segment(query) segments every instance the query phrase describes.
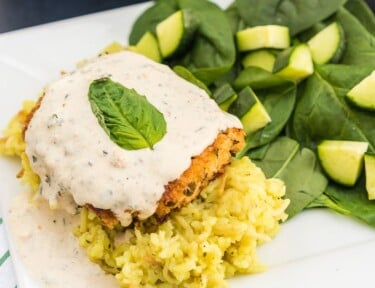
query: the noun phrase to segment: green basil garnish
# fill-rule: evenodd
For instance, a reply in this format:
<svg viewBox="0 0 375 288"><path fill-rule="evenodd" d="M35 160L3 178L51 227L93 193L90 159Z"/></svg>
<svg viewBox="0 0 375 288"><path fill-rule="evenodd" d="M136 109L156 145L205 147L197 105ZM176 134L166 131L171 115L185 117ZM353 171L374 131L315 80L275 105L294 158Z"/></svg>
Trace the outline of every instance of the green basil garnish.
<svg viewBox="0 0 375 288"><path fill-rule="evenodd" d="M157 142L161 140L166 133L166 122L162 113L147 100L146 97L139 94L133 89L128 89L119 83L115 82L108 78L102 78L93 81L90 86L88 95L92 110L97 118L99 123L112 140L119 146L128 150L135 150L145 148L152 148Z"/></svg>

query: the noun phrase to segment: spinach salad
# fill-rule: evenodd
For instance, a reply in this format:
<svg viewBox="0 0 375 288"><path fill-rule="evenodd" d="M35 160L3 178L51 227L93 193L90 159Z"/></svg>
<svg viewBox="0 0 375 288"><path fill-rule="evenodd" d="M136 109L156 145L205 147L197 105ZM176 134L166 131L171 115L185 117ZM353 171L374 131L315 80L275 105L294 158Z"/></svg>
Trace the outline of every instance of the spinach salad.
<svg viewBox="0 0 375 288"><path fill-rule="evenodd" d="M316 149L323 140L356 141L368 143L367 155L375 154L375 112L352 104L346 96L350 90L375 70L375 16L364 0L341 0L319 1L297 0L236 0L224 10L208 0L158 0L135 21L129 39L130 48L144 54L155 55L156 59L172 67L177 74L206 90L222 109L238 116L245 123L248 111L264 120L262 126L247 134L246 147L238 157L247 155L263 170L267 177L278 177L286 183L286 197L292 201L287 210L290 218L307 208L326 207L346 215L350 215L375 227L375 202L368 199L364 170L355 185L350 187L339 184L332 180L322 168ZM255 45L252 51L245 51L249 41L261 41ZM168 52L147 51L159 46ZM268 35L268 41L260 40L259 35ZM263 109L251 109L256 104Z"/></svg>

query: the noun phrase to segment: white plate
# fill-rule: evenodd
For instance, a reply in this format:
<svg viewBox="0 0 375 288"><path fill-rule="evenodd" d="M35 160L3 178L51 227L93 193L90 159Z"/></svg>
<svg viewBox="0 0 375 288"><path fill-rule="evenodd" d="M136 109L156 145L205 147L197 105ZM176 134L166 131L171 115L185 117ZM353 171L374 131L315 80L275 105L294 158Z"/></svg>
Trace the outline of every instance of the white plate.
<svg viewBox="0 0 375 288"><path fill-rule="evenodd" d="M267 272L257 275L237 277L229 281L232 287L255 287L259 288L288 287L373 287L373 271L375 255L375 231L361 223L326 210L305 211L282 226L281 232L276 239L260 248L259 253L262 260L270 266ZM31 28L0 35L0 129L4 129L10 117L20 108L22 100L34 98L45 83L58 77L60 70L71 70L77 61L97 54L99 50L114 40L125 43L133 21L149 4L141 4ZM24 189L14 177L20 167L15 161L1 158L0 163L0 211L6 211L11 198ZM31 279L17 258L16 247L11 247L15 267L20 288L39 288L38 284ZM230 2L226 0L215 1L224 7Z"/></svg>

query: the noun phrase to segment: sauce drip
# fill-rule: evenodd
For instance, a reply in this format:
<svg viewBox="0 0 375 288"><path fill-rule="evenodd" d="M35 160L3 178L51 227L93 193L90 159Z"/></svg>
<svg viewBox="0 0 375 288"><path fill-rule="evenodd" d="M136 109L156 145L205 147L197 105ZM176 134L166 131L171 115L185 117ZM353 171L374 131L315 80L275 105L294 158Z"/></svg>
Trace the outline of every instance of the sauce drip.
<svg viewBox="0 0 375 288"><path fill-rule="evenodd" d="M98 265L90 261L83 250L79 246L77 239L73 236L72 231L79 223L79 215L73 215L61 210L51 210L44 199L30 203L27 193L21 193L12 200L8 213L9 226L11 243L17 248L15 251L17 260L21 260L26 269L31 272L32 277L37 281L38 287L45 288L64 288L69 287L82 288L91 287L89 288L119 287L114 277L106 274Z"/></svg>

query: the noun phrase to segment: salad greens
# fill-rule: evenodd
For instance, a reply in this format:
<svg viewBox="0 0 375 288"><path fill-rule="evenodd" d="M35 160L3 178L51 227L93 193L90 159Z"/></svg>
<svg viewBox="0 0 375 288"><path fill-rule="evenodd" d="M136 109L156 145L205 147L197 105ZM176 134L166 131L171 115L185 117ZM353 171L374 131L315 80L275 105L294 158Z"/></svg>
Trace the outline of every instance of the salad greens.
<svg viewBox="0 0 375 288"><path fill-rule="evenodd" d="M344 98L346 93L350 90L340 87L335 87L328 80L323 78L319 73L319 68L318 71L307 80L300 94L295 109L293 117L290 122L290 136L294 138L307 147L314 149L319 142L326 139L335 140L347 140L369 142L369 151L374 151L375 143L374 115L375 114L351 107ZM332 72L337 73L342 71L340 68ZM334 75L333 77L340 77L340 75ZM353 74L358 71L353 70Z"/></svg>
<svg viewBox="0 0 375 288"><path fill-rule="evenodd" d="M90 86L88 97L94 114L97 118L100 125L115 143L122 148L129 150L135 150L145 148L153 148L153 145L160 141L166 133L166 122L162 113L155 108L145 97L139 94L133 89L129 89L116 82L108 78L102 78L93 81Z"/></svg>
<svg viewBox="0 0 375 288"><path fill-rule="evenodd" d="M199 79L206 84L210 84L216 79L224 74L233 66L235 59L235 47L233 39L233 35L230 24L224 12L216 5L208 1L196 0L166 0L162 1L156 1L156 4L144 12L133 25L129 40L129 45L135 45L147 31L154 32L157 24L175 12L181 9L191 10L191 14L197 18L198 27L194 38L186 49L186 53L180 54L168 60L171 66L179 64L187 68Z"/></svg>
<svg viewBox="0 0 375 288"><path fill-rule="evenodd" d="M239 13L247 26L253 26L275 24L289 27L292 36L310 27L314 24L326 18L338 10L338 8L344 4L345 0L316 1L296 0L235 0Z"/></svg>
<svg viewBox="0 0 375 288"><path fill-rule="evenodd" d="M364 1L358 0L348 0L345 5L345 8L354 16L358 19L361 23L371 34L375 35L375 23L374 14L372 10L368 7Z"/></svg>
<svg viewBox="0 0 375 288"><path fill-rule="evenodd" d="M336 15L336 19L340 22L344 30L346 39L346 47L344 55L340 63L344 64L353 65L364 65L374 67L375 63L375 35L370 33L361 23L356 17L351 14L344 8L340 8Z"/></svg>
<svg viewBox="0 0 375 288"><path fill-rule="evenodd" d="M373 200L369 200L365 187L365 178L363 174L362 176L354 187L347 187L330 182L323 194L322 194L309 204L308 207L327 207L340 213L345 215L349 215L354 217L360 220L365 222L375 228L375 205Z"/></svg>
<svg viewBox="0 0 375 288"><path fill-rule="evenodd" d="M298 142L287 137L283 136L278 138L270 144L249 152L250 157L256 165L262 169L267 177L274 177L282 179L287 187L286 192L286 198L290 199L293 204L288 207L286 211L289 217L289 219L301 211L315 199L320 196L326 187L328 182L321 170L316 156L314 152L307 148L301 148Z"/></svg>
<svg viewBox="0 0 375 288"><path fill-rule="evenodd" d="M269 143L277 137L281 133L288 121L294 109L296 100L296 89L295 85L285 85L285 86L273 89L270 89L259 91L257 93L259 99L263 104L265 108L270 116L272 120L269 124L262 129L257 131L251 135L247 136L246 146L245 150L255 148Z"/></svg>
<svg viewBox="0 0 375 288"><path fill-rule="evenodd" d="M265 108L272 121L263 128L248 135L246 139L246 147L237 157L248 156L270 177L278 177L286 183L286 195L292 201L287 211L290 218L306 208L319 207L327 207L343 214L355 217L375 227L375 202L367 199L364 174L353 188L342 186L328 179L321 168L316 152L317 145L323 140L342 140L363 141L369 144L368 152L375 153L375 112L361 109L347 101L346 94L363 79L375 70L375 16L364 0L341 0L319 1L297 0L233 0L232 4L224 10L206 0L159 0L135 22L129 41L133 45L148 31L154 33L156 25L173 13L181 9L188 9L197 17L198 27L192 41L183 53L163 61L172 67L179 65L175 70L181 76L204 89L208 89L211 96L217 91L230 91L231 96L247 88L251 88ZM292 81L258 67L243 67L241 63L246 54L236 50L236 33L247 28L262 25L280 25L287 26L290 32L292 47L306 42L320 31L335 21L342 28L344 36L340 46L343 50L339 57L332 63L320 64L314 63L314 73L302 80ZM227 110L232 112L234 107L242 109L236 99ZM277 58L283 50L279 49L269 49Z"/></svg>

